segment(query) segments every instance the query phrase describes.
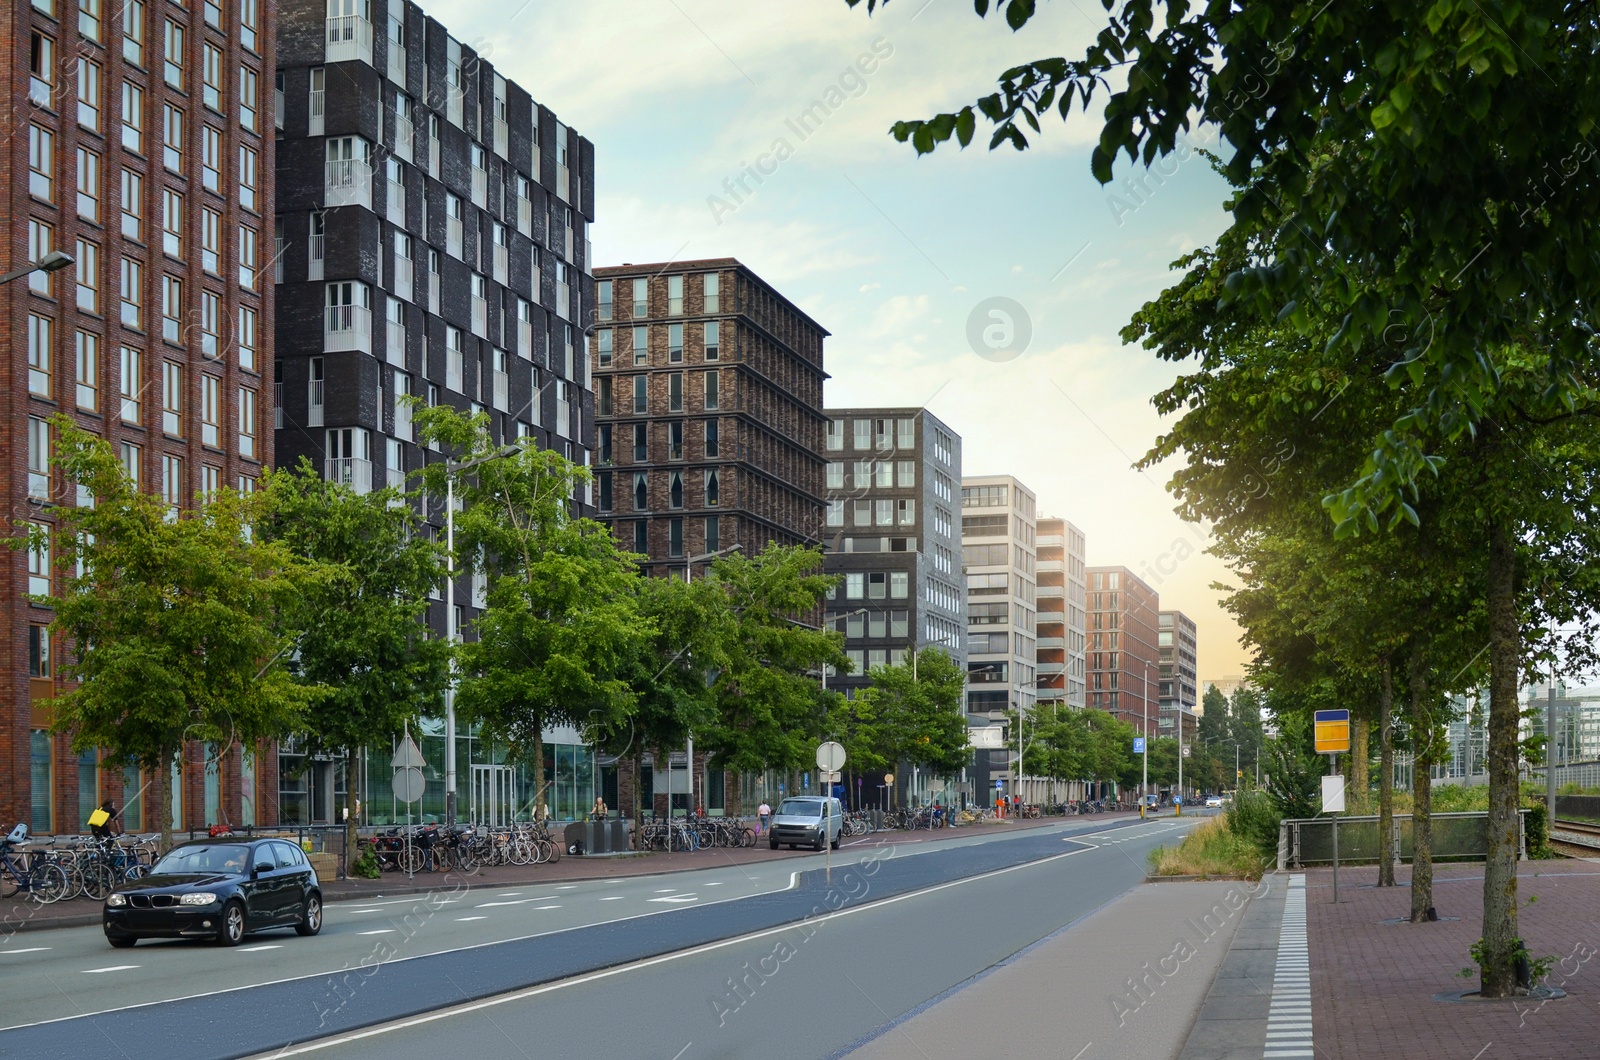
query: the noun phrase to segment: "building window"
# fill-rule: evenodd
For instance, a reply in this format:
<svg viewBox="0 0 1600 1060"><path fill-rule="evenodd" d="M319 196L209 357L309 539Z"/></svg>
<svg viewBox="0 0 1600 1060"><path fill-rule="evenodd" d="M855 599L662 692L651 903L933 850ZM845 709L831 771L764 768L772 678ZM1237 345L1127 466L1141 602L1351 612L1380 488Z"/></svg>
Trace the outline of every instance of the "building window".
<svg viewBox="0 0 1600 1060"><path fill-rule="evenodd" d="M87 38L98 42L101 38L101 22L102 0L81 0L79 10L79 28L80 34Z"/></svg>
<svg viewBox="0 0 1600 1060"><path fill-rule="evenodd" d="M51 453L48 421L35 417L29 417L27 432L27 494L30 499L44 501L49 500L50 461Z"/></svg>
<svg viewBox="0 0 1600 1060"><path fill-rule="evenodd" d="M871 526L871 500L857 499L853 502L853 515L852 522L854 526L861 527Z"/></svg>
<svg viewBox="0 0 1600 1060"><path fill-rule="evenodd" d="M892 525L893 501L888 499L878 499L874 502L875 510L875 525L880 526L887 526Z"/></svg>
<svg viewBox="0 0 1600 1060"><path fill-rule="evenodd" d="M683 324L670 324L668 328L668 363L681 363L683 359Z"/></svg>
<svg viewBox="0 0 1600 1060"><path fill-rule="evenodd" d="M254 289L257 281L258 251L258 235L255 229L241 224L239 228L239 284L246 289Z"/></svg>
<svg viewBox="0 0 1600 1060"><path fill-rule="evenodd" d="M221 93L223 61L224 56L221 49L207 42L202 48L202 75L203 83L202 100L204 105L215 111L222 112Z"/></svg>
<svg viewBox="0 0 1600 1060"><path fill-rule="evenodd" d="M255 372L257 363L258 335L258 315L256 309L242 305L239 310L239 324L237 342L238 364L241 369Z"/></svg>
<svg viewBox="0 0 1600 1060"><path fill-rule="evenodd" d="M720 312L719 283L719 274L712 273L703 275L703 286L704 312L710 314Z"/></svg>
<svg viewBox="0 0 1600 1060"><path fill-rule="evenodd" d="M683 519L679 517L674 517L668 520L669 528L669 557L678 558L684 556L683 527Z"/></svg>
<svg viewBox="0 0 1600 1060"><path fill-rule="evenodd" d="M644 520L639 520L634 523L634 546L633 551L639 554L648 554L648 523Z"/></svg>
<svg viewBox="0 0 1600 1060"><path fill-rule="evenodd" d="M181 173L183 169L183 134L184 116L182 110L167 103L163 108L163 164L169 170Z"/></svg>
<svg viewBox="0 0 1600 1060"><path fill-rule="evenodd" d="M897 480L902 488L916 486L915 461L897 461Z"/></svg>
<svg viewBox="0 0 1600 1060"><path fill-rule="evenodd" d="M100 218L100 156L87 148L79 146L76 150L77 158L77 212L80 217L97 223Z"/></svg>
<svg viewBox="0 0 1600 1060"><path fill-rule="evenodd" d="M597 319L601 321L610 321L613 317L613 280L603 280L597 282Z"/></svg>
<svg viewBox="0 0 1600 1060"><path fill-rule="evenodd" d="M31 35L29 101L37 107L47 110L54 110L55 78L56 74L55 43L50 37L35 32Z"/></svg>
<svg viewBox="0 0 1600 1060"><path fill-rule="evenodd" d="M54 201L53 167L54 161L54 134L41 126L29 125L29 193L47 201Z"/></svg>
<svg viewBox="0 0 1600 1060"><path fill-rule="evenodd" d="M170 516L175 518L183 498L184 462L182 458L174 455L162 455L162 496L168 507Z"/></svg>
<svg viewBox="0 0 1600 1060"><path fill-rule="evenodd" d="M853 447L858 451L868 451L871 447L871 419L854 419L853 424Z"/></svg>
<svg viewBox="0 0 1600 1060"><path fill-rule="evenodd" d="M719 322L712 321L704 323L704 360L709 361L719 361L719 339L720 329Z"/></svg>
<svg viewBox="0 0 1600 1060"><path fill-rule="evenodd" d="M76 268L77 291L76 304L80 310L90 313L99 313L99 246L79 238L76 242Z"/></svg>
<svg viewBox="0 0 1600 1060"><path fill-rule="evenodd" d="M54 250L54 231L51 225L39 220L29 220L28 225L28 261L35 262ZM35 293L47 297L54 297L54 275L39 269L28 273L29 288Z"/></svg>
<svg viewBox="0 0 1600 1060"><path fill-rule="evenodd" d="M845 503L843 499L830 499L827 503L827 525L831 527L844 527Z"/></svg>
<svg viewBox="0 0 1600 1060"><path fill-rule="evenodd" d="M220 131L208 125L202 124L202 181L204 189L221 194L221 171L222 135Z"/></svg>
<svg viewBox="0 0 1600 1060"><path fill-rule="evenodd" d="M120 373L120 395L122 395L122 423L139 423L144 415L144 370L142 370L142 353L130 346L122 346L122 373Z"/></svg>
<svg viewBox="0 0 1600 1060"><path fill-rule="evenodd" d="M202 257L201 262L203 270L211 275L220 276L221 233L222 217L221 213L208 207L202 207L201 243Z"/></svg>
<svg viewBox="0 0 1600 1060"><path fill-rule="evenodd" d="M705 448L704 455L709 458L719 457L719 425L717 420L712 419L705 422Z"/></svg>
<svg viewBox="0 0 1600 1060"><path fill-rule="evenodd" d="M202 444L215 448L221 446L222 398L222 382L218 377L207 373L201 373L201 402Z"/></svg>
<svg viewBox="0 0 1600 1060"><path fill-rule="evenodd" d="M648 299L647 294L647 278L637 278L633 280L632 318L637 319L644 318L647 314Z"/></svg>
<svg viewBox="0 0 1600 1060"><path fill-rule="evenodd" d="M240 12L239 19L241 43L248 49L259 53L257 38L259 27L259 15L258 0L240 0L239 8Z"/></svg>
<svg viewBox="0 0 1600 1060"><path fill-rule="evenodd" d="M122 107L122 141L124 148L139 154L143 153L143 130L144 126L143 103L143 89L126 80L123 84Z"/></svg>
<svg viewBox="0 0 1600 1060"><path fill-rule="evenodd" d="M47 317L30 314L28 318L28 369L29 392L37 396L48 398L52 396L53 320Z"/></svg>
<svg viewBox="0 0 1600 1060"><path fill-rule="evenodd" d="M667 377L668 387L668 412L682 412L684 405L683 380L683 373L669 373Z"/></svg>
<svg viewBox="0 0 1600 1060"><path fill-rule="evenodd" d="M204 19L207 26L219 30L223 29L223 18L220 0L204 0Z"/></svg>
<svg viewBox="0 0 1600 1060"><path fill-rule="evenodd" d="M143 0L125 0L122 12L123 42L123 56L126 61L140 67L144 66L143 48L145 25Z"/></svg>
<svg viewBox="0 0 1600 1060"><path fill-rule="evenodd" d="M826 486L830 489L844 489L844 464L840 461L831 461L826 466Z"/></svg>
<svg viewBox="0 0 1600 1060"><path fill-rule="evenodd" d="M648 377L644 375L635 375L633 379L633 412L638 415L647 412L648 406L648 395L647 391Z"/></svg>
<svg viewBox="0 0 1600 1060"><path fill-rule="evenodd" d="M29 677L34 678L47 678L52 677L49 626L40 624L29 624Z"/></svg>
<svg viewBox="0 0 1600 1060"><path fill-rule="evenodd" d="M258 210L258 188L257 155L255 149L241 145L239 157L239 181L241 205L253 211Z"/></svg>
<svg viewBox="0 0 1600 1060"><path fill-rule="evenodd" d="M78 408L90 411L98 411L99 335L81 330L75 332L76 358L76 404Z"/></svg>
<svg viewBox="0 0 1600 1060"><path fill-rule="evenodd" d="M909 595L909 571L892 571L890 575L890 598L895 599L906 599Z"/></svg>
<svg viewBox="0 0 1600 1060"><path fill-rule="evenodd" d="M705 473L705 503L707 507L714 507L719 506L720 495L719 472L715 469L708 469Z"/></svg>
<svg viewBox="0 0 1600 1060"><path fill-rule="evenodd" d="M643 327L633 327L632 332L632 339L633 361L634 366L643 366L648 362L647 345L647 329Z"/></svg>
<svg viewBox="0 0 1600 1060"><path fill-rule="evenodd" d="M136 444L125 442L120 447L121 459L123 470L132 486L137 489L142 483L142 448Z"/></svg>
<svg viewBox="0 0 1600 1060"><path fill-rule="evenodd" d="M600 329L597 333L597 354L598 366L604 368L611 367L613 362L613 329Z"/></svg>
<svg viewBox="0 0 1600 1060"><path fill-rule="evenodd" d="M181 341L181 317L183 310L183 283L179 278L163 274L161 278L162 296L162 338L169 342L176 343Z"/></svg>
<svg viewBox="0 0 1600 1060"><path fill-rule="evenodd" d="M826 449L830 451L842 451L844 447L844 426L843 421L829 420L825 426Z"/></svg>
<svg viewBox="0 0 1600 1060"><path fill-rule="evenodd" d="M122 234L126 237L137 241L142 239L143 194L143 177L133 170L123 169L121 173L121 209L122 213L121 226Z"/></svg>
<svg viewBox="0 0 1600 1060"><path fill-rule="evenodd" d="M183 198L180 192L163 188L162 193L162 235L163 251L173 257L182 258L183 254L182 238L183 224Z"/></svg>
<svg viewBox="0 0 1600 1060"><path fill-rule="evenodd" d="M682 472L674 470L669 475L669 507L673 509L680 509L684 507L684 489Z"/></svg>
<svg viewBox="0 0 1600 1060"><path fill-rule="evenodd" d="M846 598L852 600L859 600L865 597L866 572L846 572Z"/></svg>
<svg viewBox="0 0 1600 1060"><path fill-rule="evenodd" d="M238 392L239 456L254 459L258 456L256 443L258 431L257 402L257 392L253 389L241 386Z"/></svg>
<svg viewBox="0 0 1600 1060"><path fill-rule="evenodd" d="M251 131L259 133L258 118L258 74L247 66L241 66L240 71L239 106L241 126Z"/></svg>
<svg viewBox="0 0 1600 1060"><path fill-rule="evenodd" d="M634 423L633 428L633 463L644 463L647 459L647 448L648 428L646 423Z"/></svg>
<svg viewBox="0 0 1600 1060"><path fill-rule="evenodd" d="M183 404L184 376L183 367L175 362L163 361L162 429L165 434L179 438L184 437L183 424Z"/></svg>
<svg viewBox="0 0 1600 1060"><path fill-rule="evenodd" d="M667 277L668 297L668 315L677 316L682 315L684 310L683 301L683 294L684 286L682 275Z"/></svg>
<svg viewBox="0 0 1600 1060"><path fill-rule="evenodd" d="M77 62L77 81L78 93L77 116L78 124L97 133L100 129L101 113L101 67L87 58L80 56Z"/></svg>
<svg viewBox="0 0 1600 1060"><path fill-rule="evenodd" d="M704 409L711 410L720 408L719 381L719 372L715 370L710 370L704 373Z"/></svg>
<svg viewBox="0 0 1600 1060"><path fill-rule="evenodd" d="M185 34L183 24L167 20L164 26L163 49L163 67L164 79L167 84L180 90L183 88L183 71L185 64L184 46Z"/></svg>
<svg viewBox="0 0 1600 1060"><path fill-rule="evenodd" d="M633 507L635 511L644 511L648 509L648 477L646 472L635 472L633 478Z"/></svg>

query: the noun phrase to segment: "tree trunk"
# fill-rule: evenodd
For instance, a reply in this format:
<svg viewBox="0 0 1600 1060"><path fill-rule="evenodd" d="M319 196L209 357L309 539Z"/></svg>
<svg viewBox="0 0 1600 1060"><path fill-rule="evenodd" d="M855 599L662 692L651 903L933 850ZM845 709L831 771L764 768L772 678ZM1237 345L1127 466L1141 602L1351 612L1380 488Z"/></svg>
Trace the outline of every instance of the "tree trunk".
<svg viewBox="0 0 1600 1060"><path fill-rule="evenodd" d="M1516 861L1518 854L1518 660L1519 638L1515 582L1515 540L1505 517L1497 514L1490 517L1486 601L1490 640L1490 704L1488 742L1489 791L1488 848L1485 866L1483 916L1483 954L1480 991L1484 997L1508 997L1518 991L1515 958L1520 945L1518 935Z"/></svg>
<svg viewBox="0 0 1600 1060"><path fill-rule="evenodd" d="M349 878L358 855L358 831L361 812L359 775L360 763L360 747L353 746L347 749L346 775L347 809L344 850L340 868L342 876Z"/></svg>
<svg viewBox="0 0 1600 1060"><path fill-rule="evenodd" d="M159 749L159 764L155 771L157 811L160 828L160 853L163 855L173 847L172 835L173 831L172 805L170 782L173 753L169 747L164 746Z"/></svg>
<svg viewBox="0 0 1600 1060"><path fill-rule="evenodd" d="M547 785L544 776L542 730L542 724L534 724L531 751L533 763L534 789L534 816L536 823L542 823L543 818L548 817L548 806L546 802Z"/></svg>
<svg viewBox="0 0 1600 1060"><path fill-rule="evenodd" d="M1414 648L1409 661L1408 683L1410 695L1414 745L1417 751L1413 773L1413 851L1411 897L1411 922L1420 923L1427 921L1427 911L1432 905L1433 867L1431 845L1431 770L1434 764L1437 745L1433 712L1427 698L1427 690L1420 649Z"/></svg>
<svg viewBox="0 0 1600 1060"><path fill-rule="evenodd" d="M1350 788L1353 793L1353 813L1366 814L1370 808L1370 718L1357 717L1352 719L1350 762Z"/></svg>
<svg viewBox="0 0 1600 1060"><path fill-rule="evenodd" d="M1395 877L1392 838L1393 830L1393 743L1392 732L1393 710L1393 677L1390 659L1386 654L1381 661L1381 686L1379 704L1380 760L1378 830L1379 834L1379 887L1391 887L1395 885Z"/></svg>

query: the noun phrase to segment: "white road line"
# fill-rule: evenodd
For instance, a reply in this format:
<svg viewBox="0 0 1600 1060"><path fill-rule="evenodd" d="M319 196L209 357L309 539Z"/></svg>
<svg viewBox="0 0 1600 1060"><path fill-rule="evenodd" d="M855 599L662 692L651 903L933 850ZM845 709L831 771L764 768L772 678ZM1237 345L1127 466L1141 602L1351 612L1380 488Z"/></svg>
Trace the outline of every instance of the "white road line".
<svg viewBox="0 0 1600 1060"><path fill-rule="evenodd" d="M559 890L574 889L579 885L573 884L568 884L566 885L558 885L555 889Z"/></svg>
<svg viewBox="0 0 1600 1060"><path fill-rule="evenodd" d="M374 908L364 908L347 910L343 910L343 912L356 913L364 913L377 912L382 911L378 908L372 907Z"/></svg>
<svg viewBox="0 0 1600 1060"><path fill-rule="evenodd" d="M467 916L465 917L456 918L457 922L466 922L483 920L488 919L486 916Z"/></svg>
<svg viewBox="0 0 1600 1060"><path fill-rule="evenodd" d="M693 893L685 895L672 895L654 898L648 900L649 902L666 903L679 903L696 901L697 899Z"/></svg>
<svg viewBox="0 0 1600 1060"><path fill-rule="evenodd" d="M598 899L601 901L612 901L623 900L625 896L605 896Z"/></svg>
<svg viewBox="0 0 1600 1060"><path fill-rule="evenodd" d="M85 969L81 970L82 974L97 974L116 971L138 969L139 965L118 965L92 969Z"/></svg>
<svg viewBox="0 0 1600 1060"><path fill-rule="evenodd" d="M503 907L519 905L539 901L547 901L556 896L534 896L536 897L523 898L514 900L480 903L474 907L480 909L485 908Z"/></svg>
<svg viewBox="0 0 1600 1060"><path fill-rule="evenodd" d="M359 932L356 934L367 936L389 933L393 933L394 929L377 929L367 931Z"/></svg>
<svg viewBox="0 0 1600 1060"><path fill-rule="evenodd" d="M26 947L28 948L10 949L0 949L0 955L48 951L52 947Z"/></svg>
<svg viewBox="0 0 1600 1060"><path fill-rule="evenodd" d="M287 1047L274 1054L275 1060L309 1053L458 1016L631 972L796 930L799 922L786 924L592 973L501 995L471 1003L325 1039L292 1048ZM1097 848L1086 845L1080 849L895 896L811 918L806 922L813 925L894 904L1024 869L1041 866Z"/></svg>
<svg viewBox="0 0 1600 1060"><path fill-rule="evenodd" d="M676 892L679 888L667 888L655 890L655 893L660 894L670 894Z"/></svg>
<svg viewBox="0 0 1600 1060"><path fill-rule="evenodd" d="M504 892L497 895L497 897L517 897L525 892Z"/></svg>
<svg viewBox="0 0 1600 1060"><path fill-rule="evenodd" d="M242 953L251 953L277 949L282 948L282 944L265 944L242 948L236 951Z"/></svg>
<svg viewBox="0 0 1600 1060"><path fill-rule="evenodd" d="M1272 994L1262 1060L1314 1056L1307 929L1305 874L1290 875L1281 923Z"/></svg>
<svg viewBox="0 0 1600 1060"><path fill-rule="evenodd" d="M536 907L536 910L545 910L558 909L562 907L559 905L545 905Z"/></svg>
<svg viewBox="0 0 1600 1060"><path fill-rule="evenodd" d="M705 886L710 887L720 886L724 885L724 881L717 881L713 882L705 883Z"/></svg>

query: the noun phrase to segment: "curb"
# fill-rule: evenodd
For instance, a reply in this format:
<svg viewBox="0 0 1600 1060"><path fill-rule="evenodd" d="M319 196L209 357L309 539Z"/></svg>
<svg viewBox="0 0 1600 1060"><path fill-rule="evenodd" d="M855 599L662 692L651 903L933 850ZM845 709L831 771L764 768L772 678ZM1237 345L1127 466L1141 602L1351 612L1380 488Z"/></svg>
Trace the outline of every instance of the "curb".
<svg viewBox="0 0 1600 1060"><path fill-rule="evenodd" d="M1259 878L1254 878L1240 874L1182 874L1178 875L1147 875L1143 882L1147 884L1166 883L1211 882L1259 882Z"/></svg>

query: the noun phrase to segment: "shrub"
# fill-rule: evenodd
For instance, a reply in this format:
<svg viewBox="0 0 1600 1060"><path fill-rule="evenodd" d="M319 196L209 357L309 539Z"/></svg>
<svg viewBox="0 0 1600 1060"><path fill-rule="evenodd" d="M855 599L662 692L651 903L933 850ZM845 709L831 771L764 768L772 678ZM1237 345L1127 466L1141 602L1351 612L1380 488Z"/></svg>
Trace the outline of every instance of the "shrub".
<svg viewBox="0 0 1600 1060"><path fill-rule="evenodd" d="M1241 788L1236 794L1226 814L1228 831L1252 844L1261 854L1277 856L1279 826L1282 815L1272 797L1259 789Z"/></svg>
<svg viewBox="0 0 1600 1060"><path fill-rule="evenodd" d="M1209 819L1198 826L1175 847L1160 847L1151 851L1148 856L1152 875L1238 876L1257 880L1268 863L1254 843L1230 830L1228 818L1223 816Z"/></svg>
<svg viewBox="0 0 1600 1060"><path fill-rule="evenodd" d="M372 844L362 842L359 846L359 855L349 869L350 876L369 879L378 879L382 873Z"/></svg>

